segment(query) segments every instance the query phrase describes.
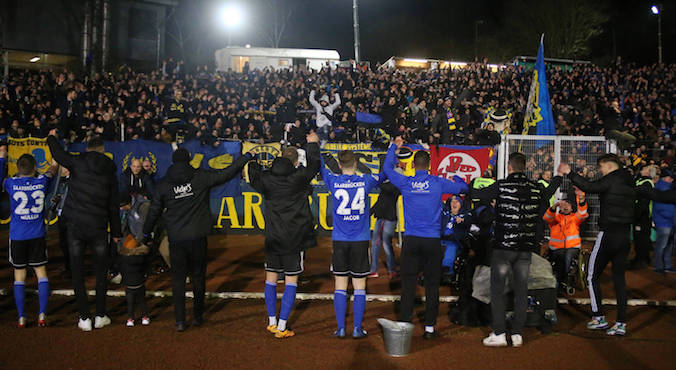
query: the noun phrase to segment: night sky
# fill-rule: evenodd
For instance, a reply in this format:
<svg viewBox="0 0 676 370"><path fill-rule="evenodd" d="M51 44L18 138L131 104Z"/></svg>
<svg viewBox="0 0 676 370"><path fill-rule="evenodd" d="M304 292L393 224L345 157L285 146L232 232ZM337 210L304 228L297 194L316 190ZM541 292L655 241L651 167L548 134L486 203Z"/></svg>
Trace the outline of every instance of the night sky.
<svg viewBox="0 0 676 370"><path fill-rule="evenodd" d="M362 59L381 62L393 55L412 57L425 57L460 60L472 60L474 53L474 21L478 19L485 21L479 29L480 42L479 49L490 47L484 37L496 36L503 29L506 1L486 0L461 1L455 0L359 0L359 6ZM604 27L604 34L592 41L592 53L587 59L598 61L609 60L613 54L613 30L617 55L623 56L624 60L644 64L654 62L657 58L657 19L649 12L653 2L625 0L601 1L611 19ZM338 49L342 59L353 58L352 0L309 0L296 11L280 46ZM662 24L664 55L664 61L674 61L675 51L672 40L676 37L674 25L676 6L669 10L668 5L662 12ZM233 33L233 43L242 44L250 43L255 46L266 46L265 41L254 34L260 23L248 21L247 28ZM253 2L242 1L250 13L261 14ZM215 45L222 43L227 39L224 35L214 34ZM536 54L537 45L533 45L530 55Z"/></svg>

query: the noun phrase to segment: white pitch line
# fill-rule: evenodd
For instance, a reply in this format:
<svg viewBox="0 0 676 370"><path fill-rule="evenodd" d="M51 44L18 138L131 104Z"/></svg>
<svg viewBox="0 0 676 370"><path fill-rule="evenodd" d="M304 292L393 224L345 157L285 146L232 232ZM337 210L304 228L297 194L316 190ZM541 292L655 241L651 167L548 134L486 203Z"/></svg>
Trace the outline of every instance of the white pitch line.
<svg viewBox="0 0 676 370"><path fill-rule="evenodd" d="M264 299L264 293L256 292L206 292L206 298L231 299ZM627 306L649 306L676 307L676 300L628 299ZM311 293L297 293L296 299L301 300L333 300L333 294ZM399 301L401 296L397 295L367 294L366 301L392 302ZM586 305L590 304L590 298L558 298L558 304L582 305ZM163 298L172 296L171 291L147 291L145 296ZM73 296L75 292L71 289L62 289L60 290L53 290L50 294L61 296ZM459 296L440 296L440 302L445 303L458 302ZM125 291L117 290L107 290L107 296L114 297L125 297ZM616 299L603 299L603 305L617 305ZM10 289L0 289L0 296L7 296L12 294ZM193 292L187 291L185 297L193 298ZM37 291L33 289L26 289L26 291L32 294L37 294ZM87 290L88 295L95 296L95 290ZM417 297L419 301L425 301L425 296ZM278 298L282 297L282 293L278 293Z"/></svg>

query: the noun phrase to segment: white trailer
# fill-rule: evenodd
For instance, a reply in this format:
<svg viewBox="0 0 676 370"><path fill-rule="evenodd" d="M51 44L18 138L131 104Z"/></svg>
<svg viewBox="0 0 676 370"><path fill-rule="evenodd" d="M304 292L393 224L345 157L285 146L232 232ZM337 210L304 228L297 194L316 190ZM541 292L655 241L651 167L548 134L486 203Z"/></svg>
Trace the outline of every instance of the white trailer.
<svg viewBox="0 0 676 370"><path fill-rule="evenodd" d="M340 57L336 50L311 49L260 48L248 47L228 47L216 50L215 54L216 68L217 71L225 71L232 70L236 72L240 72L248 62L250 70L259 69L270 67L276 70L290 68L294 66L303 66L313 69L320 69L328 65L332 68L336 68Z"/></svg>

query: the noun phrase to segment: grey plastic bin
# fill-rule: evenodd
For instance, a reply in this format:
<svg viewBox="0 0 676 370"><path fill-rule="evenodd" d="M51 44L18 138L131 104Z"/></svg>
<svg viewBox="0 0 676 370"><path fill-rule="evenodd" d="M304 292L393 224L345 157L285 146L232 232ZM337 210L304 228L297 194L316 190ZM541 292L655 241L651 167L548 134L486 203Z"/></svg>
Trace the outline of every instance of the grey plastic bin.
<svg viewBox="0 0 676 370"><path fill-rule="evenodd" d="M386 351L390 356L401 357L408 355L410 351L414 325L408 322L397 322L382 318L377 319L382 328L384 335L384 342Z"/></svg>

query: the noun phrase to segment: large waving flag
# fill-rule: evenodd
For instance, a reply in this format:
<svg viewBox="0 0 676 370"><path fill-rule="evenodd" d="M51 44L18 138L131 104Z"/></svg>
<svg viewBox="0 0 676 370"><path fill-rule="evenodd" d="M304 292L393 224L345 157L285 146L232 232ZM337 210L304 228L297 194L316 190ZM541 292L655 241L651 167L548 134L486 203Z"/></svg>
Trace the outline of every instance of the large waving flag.
<svg viewBox="0 0 676 370"><path fill-rule="evenodd" d="M528 135L530 127L536 127L536 135L556 135L556 133L546 79L544 58L543 45L544 33L541 38L539 49L535 66L533 73L533 78L530 89L527 106L524 119L523 134Z"/></svg>

